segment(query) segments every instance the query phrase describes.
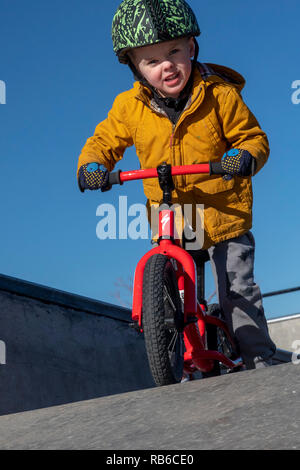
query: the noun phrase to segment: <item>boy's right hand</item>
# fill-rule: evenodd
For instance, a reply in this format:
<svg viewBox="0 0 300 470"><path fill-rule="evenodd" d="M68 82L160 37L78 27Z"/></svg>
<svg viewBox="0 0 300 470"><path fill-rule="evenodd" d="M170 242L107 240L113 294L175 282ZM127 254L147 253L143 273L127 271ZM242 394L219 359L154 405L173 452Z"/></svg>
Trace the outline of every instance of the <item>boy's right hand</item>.
<svg viewBox="0 0 300 470"><path fill-rule="evenodd" d="M85 164L80 167L78 174L78 183L80 191L83 192L87 189L90 190L97 190L101 189L102 192L110 189L109 181L109 173L107 169L102 165L96 162Z"/></svg>

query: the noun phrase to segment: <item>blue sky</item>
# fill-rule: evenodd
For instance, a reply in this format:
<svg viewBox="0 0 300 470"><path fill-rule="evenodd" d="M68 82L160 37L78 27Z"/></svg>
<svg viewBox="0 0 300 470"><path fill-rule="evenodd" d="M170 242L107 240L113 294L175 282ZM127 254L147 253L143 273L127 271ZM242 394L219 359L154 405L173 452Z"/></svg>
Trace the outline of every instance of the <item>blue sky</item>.
<svg viewBox="0 0 300 470"><path fill-rule="evenodd" d="M1 225L0 238L1 253L0 273L112 303L128 301L126 289L121 289L120 300L116 283L121 278L126 285L139 259L149 248L148 240L99 240L96 235L97 207L104 202L118 206L118 197L128 195L128 204L145 202L141 182L135 182L106 193L92 192L82 194L78 191L75 174L79 153L87 138L92 135L97 124L106 117L116 95L132 86L132 75L125 65L121 67L113 53L110 35L111 20L120 1L72 0L0 0L1 18L0 40L1 44L0 78L6 85L5 104L0 104ZM271 152L267 165L254 179L254 221L253 232L256 238L256 279L264 292L300 285L299 273L300 257L298 244L300 228L299 205L299 138L300 104L293 104L292 97L300 99L300 89L292 89L292 83L300 79L299 60L299 27L300 5L299 0L254 0L250 2L235 0L205 2L190 0L190 4L197 16L202 33L199 40L201 61L225 65L238 71L247 79L243 97L269 137ZM267 318L299 312L300 292L265 299ZM134 148L128 150L117 168L125 170L139 168ZM207 295L211 294L214 288L209 266L207 272Z"/></svg>

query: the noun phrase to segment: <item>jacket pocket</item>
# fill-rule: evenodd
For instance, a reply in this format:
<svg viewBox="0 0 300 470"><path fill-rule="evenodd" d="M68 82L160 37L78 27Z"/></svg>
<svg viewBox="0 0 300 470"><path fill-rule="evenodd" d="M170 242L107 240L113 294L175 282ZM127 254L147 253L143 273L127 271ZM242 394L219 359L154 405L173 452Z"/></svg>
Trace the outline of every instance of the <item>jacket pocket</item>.
<svg viewBox="0 0 300 470"><path fill-rule="evenodd" d="M228 191L233 189L235 184L235 179L233 178L230 180L225 180L220 176L216 176L218 177L212 177L208 180L197 181L193 182L197 189L204 193L203 194L203 195L208 194L214 194L223 192Z"/></svg>

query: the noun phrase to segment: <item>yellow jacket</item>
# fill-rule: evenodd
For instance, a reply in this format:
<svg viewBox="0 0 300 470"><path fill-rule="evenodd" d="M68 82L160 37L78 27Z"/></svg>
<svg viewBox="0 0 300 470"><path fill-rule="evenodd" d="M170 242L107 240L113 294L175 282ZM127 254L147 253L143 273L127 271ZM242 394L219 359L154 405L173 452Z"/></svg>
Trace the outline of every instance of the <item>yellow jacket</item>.
<svg viewBox="0 0 300 470"><path fill-rule="evenodd" d="M122 157L127 147L134 145L142 168L156 167L164 161L173 165L181 165L220 160L225 151L231 148L247 149L257 160L257 172L265 163L269 154L268 140L254 116L243 101L240 93L245 83L244 78L232 69L214 64L198 64L198 68L194 72L194 83L191 97L175 127L151 97L151 92L139 82L135 82L133 88L118 95L107 118L97 126L94 135L88 139L79 157L78 170L82 164L96 161L103 164L110 172ZM227 182L219 176L199 175L175 176L174 201L189 200L204 204L205 248L224 240L238 236L250 229L252 225L252 191L251 178L235 177ZM156 179L143 180L145 194L150 204L161 201L162 192Z"/></svg>

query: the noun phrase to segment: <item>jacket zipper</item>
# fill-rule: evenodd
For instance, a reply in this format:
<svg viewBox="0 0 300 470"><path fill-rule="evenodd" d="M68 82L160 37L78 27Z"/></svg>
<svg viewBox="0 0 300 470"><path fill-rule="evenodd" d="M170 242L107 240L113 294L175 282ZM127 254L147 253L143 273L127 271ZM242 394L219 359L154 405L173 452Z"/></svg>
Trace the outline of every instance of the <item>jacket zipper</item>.
<svg viewBox="0 0 300 470"><path fill-rule="evenodd" d="M172 149L173 145L174 137L176 129L176 127L180 121L185 111L183 111L182 115L181 115L177 124L172 124L172 131L169 142L169 148ZM155 112L157 112L156 111L152 109L146 101L141 98L137 96L136 99L140 100L141 101L151 110ZM191 102L189 107L187 110L187 111L196 100L200 94L201 90L202 90L202 86L200 86L199 91L197 95L193 101ZM165 117L167 117L166 115Z"/></svg>
<svg viewBox="0 0 300 470"><path fill-rule="evenodd" d="M172 124L172 132L170 137L169 146L170 150L172 150L174 138L176 128L179 124L181 119L183 122L182 116L183 116L185 112L184 110L176 124ZM194 100L191 102L189 108L185 111L187 111L196 100L200 94L201 90L202 90L202 86L201 85L198 93ZM186 184L186 175L182 175L181 177L183 180L185 186Z"/></svg>
<svg viewBox="0 0 300 470"><path fill-rule="evenodd" d="M173 124L172 127L172 133L170 137L170 140L169 145L170 149L171 149L173 145L173 141L175 132L176 125Z"/></svg>
<svg viewBox="0 0 300 470"><path fill-rule="evenodd" d="M172 126L172 133L170 137L170 140L169 145L171 149L173 145L173 143L174 137L176 129L181 120L183 121L182 116L184 115L185 111L188 111L191 106L196 100L200 94L201 90L202 90L202 86L201 85L198 93L194 100L191 102L189 108L186 110L184 110L180 117L178 121L175 125L173 123Z"/></svg>

